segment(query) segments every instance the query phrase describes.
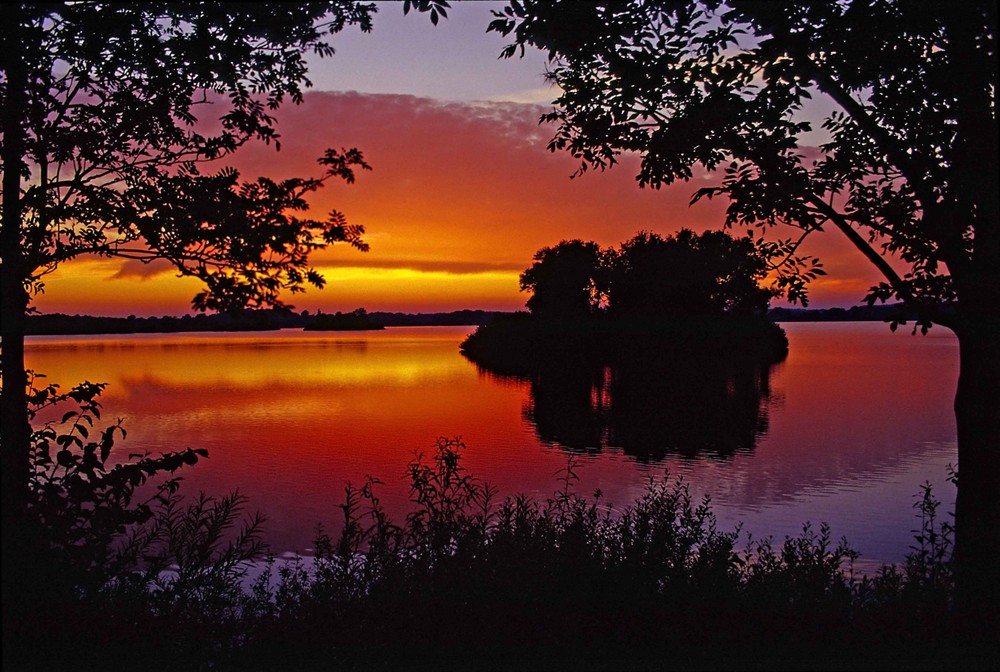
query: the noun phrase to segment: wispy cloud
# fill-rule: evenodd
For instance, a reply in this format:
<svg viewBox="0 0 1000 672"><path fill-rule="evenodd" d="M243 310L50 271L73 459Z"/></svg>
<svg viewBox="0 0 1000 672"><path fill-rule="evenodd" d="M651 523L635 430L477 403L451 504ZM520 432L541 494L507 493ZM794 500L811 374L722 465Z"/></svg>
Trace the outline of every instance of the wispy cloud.
<svg viewBox="0 0 1000 672"><path fill-rule="evenodd" d="M488 100L495 102L508 102L528 104L542 104L547 105L557 98L561 95L561 89L557 86L554 85L550 86L545 86L535 87L492 97Z"/></svg>
<svg viewBox="0 0 1000 672"><path fill-rule="evenodd" d="M110 280L132 280L147 281L155 277L172 273L176 273L176 269L170 262L159 259L145 263L141 261L129 259L120 261L117 269L105 279Z"/></svg>
<svg viewBox="0 0 1000 672"><path fill-rule="evenodd" d="M314 256L313 263L331 279L324 291L311 291L294 302L314 308L334 301L392 310L410 310L416 305L438 309L504 305L523 306L524 296L518 291L517 274L529 266L536 250L572 238L594 240L603 246L616 245L643 229L669 234L681 228L699 230L723 228L726 199L703 200L689 208L692 192L719 177L696 172L693 182L679 182L659 190L637 188L635 177L640 167L637 156L624 154L615 168L570 179L580 164L565 152L549 152L546 147L556 128L538 121L548 107L538 100L551 100L557 91L541 87L492 101L448 102L410 95L320 91L307 93L304 102L278 111L281 151L271 146L251 145L236 153L232 162L248 180L262 174L277 179L321 174L316 160L327 147L359 147L374 170L360 172L354 185L333 181L311 197L312 216L322 217L333 208L344 213L351 223L363 225L372 248L367 254L339 244ZM38 298L50 311L76 312L72 306L58 305L61 296L88 296L93 302L158 292L161 313L171 287L176 287L176 304L186 311L197 281L177 280L169 263L106 262L100 277L73 277L80 289L69 294L52 291ZM838 245L836 232L815 236L808 251L823 258L832 277L849 278L855 289L817 282L813 297L840 301L849 291L852 304L875 279L864 272L869 267L850 246ZM367 268L374 281L360 280ZM335 269L354 269L338 275Z"/></svg>
<svg viewBox="0 0 1000 672"><path fill-rule="evenodd" d="M342 260L334 264L324 264L320 269L335 268L396 269L403 269L421 272L444 273L458 275L468 275L503 272L520 273L526 268L526 264L447 260L413 259L369 258L361 257L356 259Z"/></svg>

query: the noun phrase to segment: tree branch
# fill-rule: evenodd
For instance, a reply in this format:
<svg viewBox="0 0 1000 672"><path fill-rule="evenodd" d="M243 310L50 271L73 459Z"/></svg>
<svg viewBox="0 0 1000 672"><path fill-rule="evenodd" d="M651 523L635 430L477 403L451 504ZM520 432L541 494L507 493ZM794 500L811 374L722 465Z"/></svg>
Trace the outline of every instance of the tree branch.
<svg viewBox="0 0 1000 672"><path fill-rule="evenodd" d="M844 110L879 147L885 150L890 161L899 168L905 178L912 186L923 207L928 208L937 203L938 198L922 176L927 174L925 167L921 166L907 154L899 141L879 125L862 104L858 101L826 72L811 58L807 57L807 61L813 68L812 75L818 87L840 105Z"/></svg>
<svg viewBox="0 0 1000 672"><path fill-rule="evenodd" d="M903 280L881 255L853 228L846 217L817 196L811 194L806 200L840 229L855 246L885 277L896 292L905 302L915 305L919 303L906 286Z"/></svg>
<svg viewBox="0 0 1000 672"><path fill-rule="evenodd" d="M852 227L848 218L828 204L816 195L811 195L805 199L826 216L885 277L897 295L908 305L917 310L921 317L951 328L954 321L940 311L940 306L927 304L912 293L906 283L881 255Z"/></svg>

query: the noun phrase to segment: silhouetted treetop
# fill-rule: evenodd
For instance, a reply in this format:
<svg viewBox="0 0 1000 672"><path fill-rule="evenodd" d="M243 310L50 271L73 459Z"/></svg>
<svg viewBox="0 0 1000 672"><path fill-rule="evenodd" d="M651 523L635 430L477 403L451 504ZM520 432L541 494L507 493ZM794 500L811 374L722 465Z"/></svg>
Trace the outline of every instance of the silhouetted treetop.
<svg viewBox="0 0 1000 672"><path fill-rule="evenodd" d="M21 259L14 260L30 289L38 290L43 276L62 263L85 253L148 261L158 257L171 261L182 274L200 278L207 288L194 299L195 308L228 309L245 305L279 305L279 292L323 285L323 279L308 263L309 252L340 241L365 250L361 226L352 226L335 210L322 219L304 218L308 195L332 177L353 182L356 169L369 169L358 149L327 150L320 158L321 177L244 180L231 168L204 174L206 162L229 155L251 139L281 146L272 112L287 100L300 103L307 81L306 54L332 55L328 37L351 24L370 31L372 6L349 2L249 5L236 12L223 4L134 4L76 3L16 6L5 10L4 71L8 85L0 94L9 129L5 129L4 165L7 175L24 176L8 185L21 200L6 199L5 227L20 228Z"/></svg>
<svg viewBox="0 0 1000 672"><path fill-rule="evenodd" d="M771 298L779 294L779 290L759 286L767 271L767 260L750 238L735 239L724 232L707 231L699 235L686 228L674 235L664 238L656 233L642 232L621 245L619 249L609 255L609 270L608 304L612 315L627 316L631 315L686 316L731 313L764 315Z"/></svg>
<svg viewBox="0 0 1000 672"><path fill-rule="evenodd" d="M732 360L752 366L777 362L787 355L788 341L784 331L766 317L768 301L781 293L780 287L763 287L773 249L751 238L735 239L725 232L705 232L699 235L685 229L667 238L644 230L617 248L601 249L595 241L569 240L537 251L534 264L521 275L521 290L533 292L527 303L530 313L499 314L467 337L460 347L464 355L493 374L563 379L581 372L632 364L648 369L671 353L672 361L660 369L676 374L676 362ZM591 399L585 389L579 398Z"/></svg>
<svg viewBox="0 0 1000 672"><path fill-rule="evenodd" d="M971 281L1000 305L1000 242L983 234L996 225L998 209L997 131L995 121L997 3L973 2L951 5L889 1L787 3L663 2L543 2L524 0L499 11L488 29L515 38L502 54L509 57L528 44L546 51L551 59L550 79L560 87L555 110L542 118L558 126L549 149L567 151L580 160L579 170L611 168L625 151L640 155L639 184L656 188L693 177L695 167L722 171L720 184L699 189L693 198L728 197L727 224L770 226L784 223L807 235L828 228L841 231L887 278L868 295L872 301L895 297L922 307L927 319L955 320L934 307L956 299L956 278ZM804 134L818 129L802 109L815 96L835 110L822 123L829 141L806 152ZM896 255L911 266L903 276L885 258ZM982 268L972 257L992 259Z"/></svg>
<svg viewBox="0 0 1000 672"><path fill-rule="evenodd" d="M726 314L765 315L770 299L782 293L778 287L762 287L773 251L748 237L735 239L726 232L708 231L700 234L685 229L665 238L654 232L642 231L616 249L603 250L593 241L571 240L540 249L534 256L535 263L521 275L521 289L532 293L526 304L532 314L540 318L579 319L605 314L610 318L674 318Z"/></svg>
<svg viewBox="0 0 1000 672"><path fill-rule="evenodd" d="M535 263L520 275L520 290L532 292L526 304L533 314L543 317L566 319L589 317L597 311L600 303L600 276L603 267L601 260L602 253L598 245L592 241L565 240L554 246L542 248L534 256Z"/></svg>

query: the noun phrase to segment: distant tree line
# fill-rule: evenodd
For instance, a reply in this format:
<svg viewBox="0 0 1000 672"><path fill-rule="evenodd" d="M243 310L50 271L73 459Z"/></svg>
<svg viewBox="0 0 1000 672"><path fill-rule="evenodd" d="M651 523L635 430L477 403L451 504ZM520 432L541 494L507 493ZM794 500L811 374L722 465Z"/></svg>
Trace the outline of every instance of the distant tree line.
<svg viewBox="0 0 1000 672"><path fill-rule="evenodd" d="M303 327L305 331L353 331L384 330L383 325L372 320L364 308L359 308L345 314L339 311L334 314L324 314L318 315Z"/></svg>
<svg viewBox="0 0 1000 672"><path fill-rule="evenodd" d="M69 315L58 313L28 316L27 321L27 334L32 335L159 333L221 331L263 331L287 328L304 328L319 320L324 320L329 314L318 311L314 313L272 309L248 310L233 312L176 316L140 317L133 315L126 317L108 317L84 315ZM460 310L449 312L429 313L367 312L365 317L377 326L453 326L486 324L498 311Z"/></svg>
<svg viewBox="0 0 1000 672"><path fill-rule="evenodd" d="M775 322L800 322L823 321L835 322L854 321L870 321L895 322L901 324L905 324L910 321L916 322L918 318L916 311L900 303L880 305L862 305L845 308L809 309L781 307L768 309L768 317Z"/></svg>
<svg viewBox="0 0 1000 672"><path fill-rule="evenodd" d="M217 331L262 331L289 328L304 328L326 313L303 311L298 313L276 310L247 310L239 313L199 314L178 316L114 317L56 313L28 316L28 335L162 333ZM811 309L778 307L767 309L767 317L774 322L850 321L907 321L916 319L915 314L900 304L888 304L845 308ZM366 315L371 321L382 326L479 326L488 323L493 317L512 314L504 311L466 310L430 313L370 312Z"/></svg>

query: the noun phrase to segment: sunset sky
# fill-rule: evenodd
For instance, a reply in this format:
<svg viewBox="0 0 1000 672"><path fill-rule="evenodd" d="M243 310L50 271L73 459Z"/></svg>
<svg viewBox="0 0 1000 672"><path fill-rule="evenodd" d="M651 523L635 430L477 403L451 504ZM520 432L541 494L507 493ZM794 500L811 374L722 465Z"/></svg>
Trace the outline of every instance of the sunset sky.
<svg viewBox="0 0 1000 672"><path fill-rule="evenodd" d="M370 34L350 30L333 38L335 57L315 61L310 73L314 86L301 106L288 105L277 114L283 147L248 146L233 161L245 178L319 175L316 159L328 147L358 147L374 170L362 173L355 184L331 183L312 198L313 215L320 218L333 207L345 213L351 223L364 225L371 252L336 246L312 259L328 281L327 288L288 298L297 309L332 311L356 309L423 312L472 309L521 310L527 297L518 291L518 278L537 249L570 238L592 239L605 246L616 245L642 229L668 234L684 227L700 230L721 228L725 203L717 201L687 207L692 192L717 178L704 175L659 191L639 189L634 179L638 162L627 158L614 170L569 179L577 164L568 154L552 154L544 147L556 128L537 121L557 94L544 83L545 58L539 53L528 53L524 59L497 60L505 38L484 32L492 9L504 3L455 3L447 19L433 27L426 15L403 16L401 4L382 5ZM170 266L85 258L66 265L45 279L46 288L35 304L41 311L108 315L186 314L199 282L178 278ZM830 276L813 285L811 307L851 306L859 303L868 286L879 279L868 263L835 231L817 235L803 251L820 256Z"/></svg>

